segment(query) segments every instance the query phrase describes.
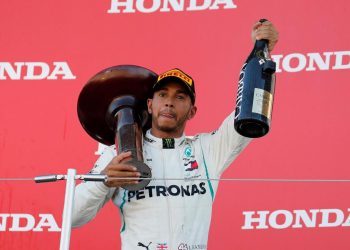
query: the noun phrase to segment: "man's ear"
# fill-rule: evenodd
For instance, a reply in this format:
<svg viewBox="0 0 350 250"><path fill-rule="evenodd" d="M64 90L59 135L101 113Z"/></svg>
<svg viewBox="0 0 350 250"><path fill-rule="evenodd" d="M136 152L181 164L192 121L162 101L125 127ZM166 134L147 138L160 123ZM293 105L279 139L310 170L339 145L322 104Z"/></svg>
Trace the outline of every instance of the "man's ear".
<svg viewBox="0 0 350 250"><path fill-rule="evenodd" d="M191 106L187 119L189 120L193 118L195 115L197 111L197 107L195 106Z"/></svg>
<svg viewBox="0 0 350 250"><path fill-rule="evenodd" d="M148 113L151 114L152 114L152 101L154 100L150 99L147 99L147 103Z"/></svg>

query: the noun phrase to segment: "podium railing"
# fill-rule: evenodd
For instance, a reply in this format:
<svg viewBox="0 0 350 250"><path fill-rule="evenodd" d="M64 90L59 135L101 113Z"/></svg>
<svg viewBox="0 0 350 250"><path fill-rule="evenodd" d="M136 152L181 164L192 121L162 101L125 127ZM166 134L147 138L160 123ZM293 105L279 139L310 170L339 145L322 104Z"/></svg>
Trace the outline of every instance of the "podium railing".
<svg viewBox="0 0 350 250"><path fill-rule="evenodd" d="M66 185L64 203L64 207L62 217L62 224L60 242L60 250L69 250L70 246L70 241L72 221L73 206L74 202L75 186L75 180L94 181L103 182L107 180L107 176L105 175L87 174L89 175L76 175L76 169L68 169L67 175L54 175L38 176L33 179L37 183L50 182L54 182L60 180L66 180Z"/></svg>
<svg viewBox="0 0 350 250"><path fill-rule="evenodd" d="M38 176L34 178L0 178L0 181L33 181L33 180L37 183L54 182L62 180L66 180L66 185L64 202L64 206L62 214L62 222L60 240L60 250L70 250L70 243L72 223L72 219L74 199L75 194L76 180L90 181L99 182L105 182L109 179L106 175L94 174L77 175L75 169L68 169L66 175L50 175ZM201 180L220 181L243 182L259 182L261 183L266 182L295 183L350 183L350 179L293 179L281 178L279 179L263 178L198 178L197 181ZM138 180L142 179L153 180L185 180L181 178L131 178L122 177L118 178L109 178L112 179L119 179Z"/></svg>

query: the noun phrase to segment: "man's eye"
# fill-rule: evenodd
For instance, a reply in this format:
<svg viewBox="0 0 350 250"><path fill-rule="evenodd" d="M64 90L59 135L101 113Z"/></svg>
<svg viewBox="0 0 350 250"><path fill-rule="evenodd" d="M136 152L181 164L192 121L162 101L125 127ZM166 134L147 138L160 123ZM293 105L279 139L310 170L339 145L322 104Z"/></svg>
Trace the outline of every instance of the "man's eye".
<svg viewBox="0 0 350 250"><path fill-rule="evenodd" d="M178 95L177 98L182 100L186 98L182 95Z"/></svg>
<svg viewBox="0 0 350 250"><path fill-rule="evenodd" d="M165 95L165 93L159 93L160 98L161 97L164 97Z"/></svg>

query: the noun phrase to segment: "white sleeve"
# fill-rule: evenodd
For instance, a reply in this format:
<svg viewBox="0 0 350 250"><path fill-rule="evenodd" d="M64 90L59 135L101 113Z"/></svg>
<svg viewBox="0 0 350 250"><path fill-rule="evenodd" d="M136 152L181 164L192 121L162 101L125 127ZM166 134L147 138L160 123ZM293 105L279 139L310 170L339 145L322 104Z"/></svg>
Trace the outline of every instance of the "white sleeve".
<svg viewBox="0 0 350 250"><path fill-rule="evenodd" d="M83 182L76 187L74 201L72 219L72 227L78 227L85 224L95 217L97 213L103 206L113 195L117 188L109 188L100 182ZM116 154L113 146L107 147L96 162L93 168L90 172L92 174L99 174L108 164Z"/></svg>
<svg viewBox="0 0 350 250"><path fill-rule="evenodd" d="M200 142L202 146L202 151L204 160L206 161L209 169L213 173L217 176L220 176L225 169L231 164L244 148L248 145L251 140L251 138L244 137L237 133L234 127L234 112L232 112L223 122L219 128L219 129L211 133L201 134L200 138Z"/></svg>

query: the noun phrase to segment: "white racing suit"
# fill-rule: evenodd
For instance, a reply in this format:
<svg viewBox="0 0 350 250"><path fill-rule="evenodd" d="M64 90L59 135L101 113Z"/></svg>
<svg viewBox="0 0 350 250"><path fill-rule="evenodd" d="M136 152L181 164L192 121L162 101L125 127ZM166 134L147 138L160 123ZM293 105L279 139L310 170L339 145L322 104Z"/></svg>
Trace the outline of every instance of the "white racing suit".
<svg viewBox="0 0 350 250"><path fill-rule="evenodd" d="M157 250L161 249L174 250L207 249L207 242L212 210L212 206L219 181L207 180L219 178L223 172L246 146L250 140L237 134L233 126L234 113L231 113L216 132L200 134L192 138L183 137L169 140L154 137L148 130L143 139L143 152L144 162L152 169L152 177L159 180L152 180L147 187L138 191L129 191L122 188L117 189L106 187L103 183L87 182L79 184L76 190L73 217L73 226L80 226L94 218L99 209L110 199L119 209L122 220L121 233L122 250ZM116 154L115 147L111 146L105 150L96 163L91 173L100 173ZM166 180L171 178L181 180Z"/></svg>

